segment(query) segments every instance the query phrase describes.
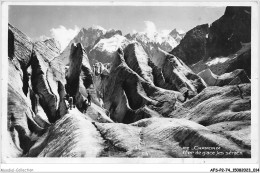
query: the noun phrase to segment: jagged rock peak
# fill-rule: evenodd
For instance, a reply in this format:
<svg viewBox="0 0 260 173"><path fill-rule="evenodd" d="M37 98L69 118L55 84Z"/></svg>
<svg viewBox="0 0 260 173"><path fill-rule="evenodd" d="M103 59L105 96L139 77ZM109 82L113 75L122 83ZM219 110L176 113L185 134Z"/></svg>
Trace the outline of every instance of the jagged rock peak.
<svg viewBox="0 0 260 173"><path fill-rule="evenodd" d="M185 33L180 33L176 28L174 29L168 34L174 38L176 38L180 37L182 39L184 37Z"/></svg>
<svg viewBox="0 0 260 173"><path fill-rule="evenodd" d="M105 30L104 28L100 27L91 27L87 29L86 28L82 28L76 36L72 39L68 45L64 50L62 53L63 55L61 56L68 56L68 55L70 51L70 45L75 42L77 43L81 43L86 51L87 54L91 49L92 49L95 44L99 42L99 40L105 38L109 38L115 35L122 35L122 32L119 30L109 29L111 30Z"/></svg>
<svg viewBox="0 0 260 173"><path fill-rule="evenodd" d="M250 15L251 13L251 8L249 7L241 7L229 6L227 7L226 8L226 12L225 10L224 16L227 16L240 15L244 13L245 15L245 13Z"/></svg>
<svg viewBox="0 0 260 173"><path fill-rule="evenodd" d="M176 28L174 29L168 34L174 36L178 34L179 34L179 33Z"/></svg>
<svg viewBox="0 0 260 173"><path fill-rule="evenodd" d="M111 33L116 34L122 35L122 31L113 29L108 29L108 30L103 28L103 27L97 25L93 25L92 27L87 28L87 29L83 27L79 32L80 33L84 34L88 34L92 32L98 32L104 34L102 35L108 34L113 34Z"/></svg>
<svg viewBox="0 0 260 173"><path fill-rule="evenodd" d="M180 44L171 51L170 54L172 54L176 56L186 63L188 65L194 64L204 58L204 57L206 53L206 43L207 38L206 38L208 34L209 26L208 24L202 24L204 25L199 25L190 30L186 33L184 37L180 42Z"/></svg>

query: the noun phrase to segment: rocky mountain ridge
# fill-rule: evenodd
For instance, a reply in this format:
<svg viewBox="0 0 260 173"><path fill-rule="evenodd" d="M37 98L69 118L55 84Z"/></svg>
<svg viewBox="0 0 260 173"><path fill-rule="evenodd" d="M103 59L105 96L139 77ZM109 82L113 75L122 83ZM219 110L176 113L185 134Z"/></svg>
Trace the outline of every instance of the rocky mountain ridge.
<svg viewBox="0 0 260 173"><path fill-rule="evenodd" d="M212 70L216 74L220 75L240 68L245 70L248 76L250 77L252 71L247 67L250 67L251 61L251 7L234 7L230 6L226 8L224 15L210 25L206 24L197 26L186 33L185 37L181 41L179 45L173 49L170 53L178 57L182 60L193 69L195 73L197 73L208 68ZM226 59L225 64L218 60L220 59ZM212 66L211 63L215 61L215 62Z"/></svg>
<svg viewBox="0 0 260 173"><path fill-rule="evenodd" d="M64 58L69 56L70 46L73 43L81 43L83 46L85 51L89 58L91 66L92 65L97 62L108 63L112 63L114 58L109 58L106 60L103 58L99 58L99 56L104 57L104 55L98 55L104 52L110 53L105 55L106 56L111 57L114 52L120 47L118 46L124 46L120 48L123 48L127 44L134 41L141 43L144 49L149 56L153 56L155 51L159 48L167 52L171 50L178 45L181 39L183 38L184 34L180 34L176 29L172 30L168 35L162 35L158 33L151 37L147 35L147 33L138 32L134 34L128 34L122 37L122 32L119 30L115 30L113 29L107 30L101 27L91 27L87 29L82 28L63 51L60 56L63 60L67 58ZM122 44L119 42L123 41L126 43ZM105 46L105 48L102 47Z"/></svg>
<svg viewBox="0 0 260 173"><path fill-rule="evenodd" d="M181 34L175 29L168 34L166 36L165 34L163 35L159 33L154 33L153 35L149 35L146 33L141 32L137 32L131 35L132 34L128 34L124 36L131 41L135 41L140 43L141 44L148 55L148 56L153 57L155 53L158 49L165 50L163 51L169 52L180 43L180 41L184 36L186 34Z"/></svg>

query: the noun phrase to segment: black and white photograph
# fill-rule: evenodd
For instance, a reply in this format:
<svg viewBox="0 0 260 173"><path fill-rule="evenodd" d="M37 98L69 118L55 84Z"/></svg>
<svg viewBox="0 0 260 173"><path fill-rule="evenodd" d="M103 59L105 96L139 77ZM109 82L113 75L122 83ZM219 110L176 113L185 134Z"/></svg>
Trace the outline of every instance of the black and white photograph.
<svg viewBox="0 0 260 173"><path fill-rule="evenodd" d="M258 137L259 114L257 101L259 77L258 65L254 59L260 59L252 51L255 45L251 40L256 39L252 33L256 26L252 17L253 5L228 5L219 3L215 5L204 3L200 5L160 4L147 3L112 4L64 4L20 4L8 4L5 17L6 21L1 27L6 39L2 43L7 49L2 48L2 67L2 107L1 119L2 129L2 160L15 159L84 159L95 159L116 160L112 163L127 163L132 160L140 159L138 163L149 162L149 159L167 159L167 164L171 159L194 159L198 162L217 159L224 161L258 158Z"/></svg>

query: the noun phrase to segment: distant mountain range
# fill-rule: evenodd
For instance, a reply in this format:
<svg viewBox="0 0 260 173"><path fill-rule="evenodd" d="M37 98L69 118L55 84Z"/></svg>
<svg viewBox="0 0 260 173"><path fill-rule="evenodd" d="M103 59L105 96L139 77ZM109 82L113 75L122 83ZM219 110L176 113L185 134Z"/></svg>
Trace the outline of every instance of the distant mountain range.
<svg viewBox="0 0 260 173"><path fill-rule="evenodd" d="M137 32L133 34L127 34L123 36L121 31L113 29L107 30L98 26L94 26L87 29L83 28L78 33L70 42L66 48L62 51L61 56L66 58L69 54L70 46L73 43L81 43L90 59L90 63L92 64L99 61L95 59L96 57L92 57L93 51L92 49L97 49L105 51L107 48L107 52L112 52L108 49L113 49L114 51L120 47L122 43L117 43L119 40L122 41L132 42L135 41L140 43L143 47L145 51L149 56L153 57L158 48L167 52L171 51L175 47L179 44L181 39L183 38L185 34L180 34L177 29L173 29L169 34L163 34L155 33L151 36L146 33L142 32ZM98 58L102 62L110 62L113 60L102 60Z"/></svg>

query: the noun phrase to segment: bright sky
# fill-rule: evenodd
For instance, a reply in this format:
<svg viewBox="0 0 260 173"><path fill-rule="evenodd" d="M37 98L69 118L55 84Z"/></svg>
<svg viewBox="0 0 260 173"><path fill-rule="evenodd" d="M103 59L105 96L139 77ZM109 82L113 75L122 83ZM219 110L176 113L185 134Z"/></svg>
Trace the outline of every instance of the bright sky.
<svg viewBox="0 0 260 173"><path fill-rule="evenodd" d="M148 6L102 6L9 6L9 23L15 26L31 38L34 39L39 39L47 37L54 37L60 42L62 47L66 46L69 42L78 32L82 27L87 28L97 25L107 29L118 29L122 31L124 35L128 33L139 32L144 32L155 31L161 33L165 33L169 32L175 28L180 31L187 31L198 25L206 23L211 23L220 17L224 14L225 7L169 7L171 6L164 7Z"/></svg>

